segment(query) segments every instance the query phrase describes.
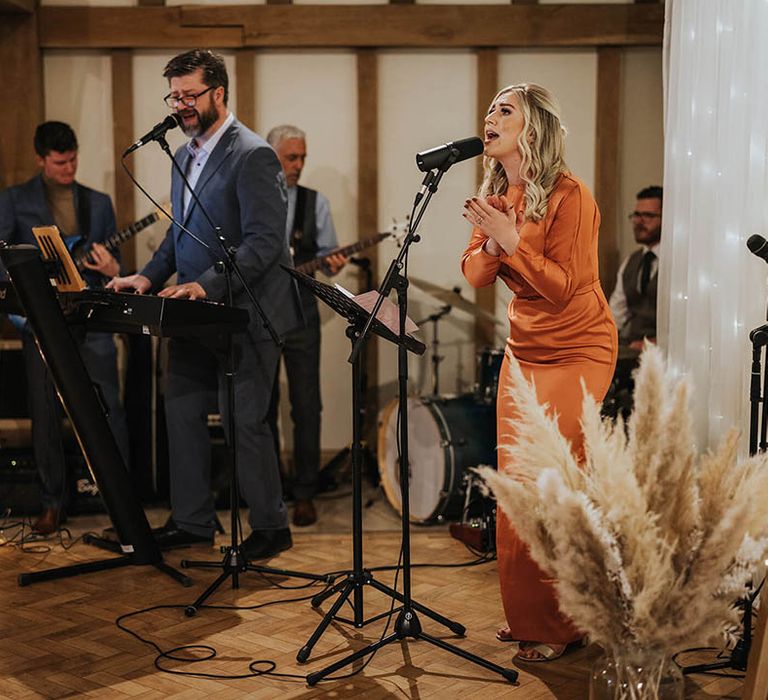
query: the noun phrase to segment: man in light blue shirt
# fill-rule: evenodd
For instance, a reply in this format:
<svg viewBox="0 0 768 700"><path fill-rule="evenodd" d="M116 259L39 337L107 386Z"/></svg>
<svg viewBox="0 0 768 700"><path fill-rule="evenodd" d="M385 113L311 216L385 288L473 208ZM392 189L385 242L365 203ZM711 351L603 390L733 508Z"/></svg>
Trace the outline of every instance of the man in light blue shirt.
<svg viewBox="0 0 768 700"><path fill-rule="evenodd" d="M320 418L322 408L320 390L320 318L316 299L308 288L298 285L307 326L287 333L282 353L287 373L291 414L294 425L294 471L293 486L294 504L293 525L306 526L313 524L317 518L313 498L316 494L320 459ZM321 268L328 275L335 275L347 262L344 256L331 253L338 245L328 200L320 192L297 185L306 160L306 137L303 131L294 126L283 125L271 129L266 140L275 150L283 168L288 189L288 211L286 223L286 236L296 266L320 257L324 259ZM277 409L279 402L279 381L275 381L269 418L278 444Z"/></svg>

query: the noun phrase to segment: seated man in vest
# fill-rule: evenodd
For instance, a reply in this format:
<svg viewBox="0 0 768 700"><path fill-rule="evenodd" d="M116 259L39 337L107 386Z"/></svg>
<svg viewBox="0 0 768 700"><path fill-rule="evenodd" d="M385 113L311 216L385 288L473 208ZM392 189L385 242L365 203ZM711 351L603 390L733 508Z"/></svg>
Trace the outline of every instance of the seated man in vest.
<svg viewBox="0 0 768 700"><path fill-rule="evenodd" d="M119 260L102 244L116 231L115 215L109 195L87 188L75 180L78 162L78 145L75 133L69 125L54 120L37 126L34 142L39 173L30 180L0 192L0 240L12 244L37 244L31 227L56 225L70 249L79 244L92 245L84 277L90 287L101 287L120 272ZM27 379L34 459L42 484L42 515L32 527L37 535L49 535L57 531L64 520L68 486L63 444L62 413L54 386L26 319L18 317L16 324L21 334ZM128 430L124 411L120 400L116 350L111 333L89 332L78 338L80 352L93 382L97 385L103 399L108 419L124 461L128 464Z"/></svg>
<svg viewBox="0 0 768 700"><path fill-rule="evenodd" d="M631 375L635 367L645 340L656 342L658 259L661 235L663 190L661 186L649 186L638 192L634 211L629 215L635 240L641 246L627 257L619 268L615 287L609 301L619 333L619 354L614 383L609 393L615 397L620 393L630 397L633 387Z"/></svg>
<svg viewBox="0 0 768 700"><path fill-rule="evenodd" d="M320 391L320 318L316 297L303 285L299 285L299 289L306 326L288 333L284 338L283 359L285 363L294 431L294 460L293 489L294 503L293 524L297 526L309 526L317 520L313 498L317 489L320 455L320 418L322 409ZM282 125L274 128L267 134L267 141L275 149L284 171L288 190L288 212L286 224L286 235L296 265L327 255L338 245L328 200L321 193L298 185L306 157L306 137L303 131L294 126ZM279 401L279 375L276 380L268 419L272 426L279 453L279 439L277 429L277 417ZM345 256L331 255L321 268L328 275L335 275L347 262Z"/></svg>

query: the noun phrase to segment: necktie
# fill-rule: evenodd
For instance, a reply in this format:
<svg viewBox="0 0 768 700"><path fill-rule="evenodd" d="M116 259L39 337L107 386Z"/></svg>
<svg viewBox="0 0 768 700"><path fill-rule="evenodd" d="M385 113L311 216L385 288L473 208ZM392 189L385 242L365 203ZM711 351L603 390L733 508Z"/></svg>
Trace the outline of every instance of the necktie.
<svg viewBox="0 0 768 700"><path fill-rule="evenodd" d="M640 292L645 297L650 279L653 262L656 258L656 254L651 251L647 251L643 256L640 280Z"/></svg>

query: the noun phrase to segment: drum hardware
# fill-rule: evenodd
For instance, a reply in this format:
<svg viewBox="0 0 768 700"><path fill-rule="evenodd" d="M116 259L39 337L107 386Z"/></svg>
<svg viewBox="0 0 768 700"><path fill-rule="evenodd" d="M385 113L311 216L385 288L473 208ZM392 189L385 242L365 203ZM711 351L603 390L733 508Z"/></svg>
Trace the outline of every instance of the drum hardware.
<svg viewBox="0 0 768 700"><path fill-rule="evenodd" d="M450 313L452 309L451 305L446 304L437 312L418 322L417 325L421 327L425 323L432 322L432 340L431 345L432 351L430 360L432 369L432 396L439 396L439 364L445 358L439 354L438 322L445 316Z"/></svg>
<svg viewBox="0 0 768 700"><path fill-rule="evenodd" d="M467 545L473 549L484 554L495 553L496 510L496 502L492 494L484 485L481 478L473 471L469 471L464 476L462 482L465 494L461 522L451 524L449 529L451 536Z"/></svg>
<svg viewBox="0 0 768 700"><path fill-rule="evenodd" d="M614 420L620 415L627 422L633 409L634 403L634 373L638 366L640 351L625 345L620 345L618 353L616 368L610 385L603 400L601 414Z"/></svg>
<svg viewBox="0 0 768 700"><path fill-rule="evenodd" d="M479 402L491 405L495 405L496 401L501 367L506 350L500 349L484 348L476 354L476 378L474 392L475 400Z"/></svg>
<svg viewBox="0 0 768 700"><path fill-rule="evenodd" d="M449 289L428 281L421 278L411 276L408 281L419 289L429 294L440 301L475 317L479 317L496 325L502 325L495 315L487 311L475 303L464 298L461 294L461 288L457 286Z"/></svg>

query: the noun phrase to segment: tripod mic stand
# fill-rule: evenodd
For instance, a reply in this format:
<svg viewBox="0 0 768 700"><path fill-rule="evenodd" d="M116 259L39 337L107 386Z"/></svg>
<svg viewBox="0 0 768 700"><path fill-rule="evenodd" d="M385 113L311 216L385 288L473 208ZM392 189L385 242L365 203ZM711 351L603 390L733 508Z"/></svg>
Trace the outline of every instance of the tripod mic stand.
<svg viewBox="0 0 768 700"><path fill-rule="evenodd" d="M752 362L750 372L750 407L749 452L750 456L766 451L766 433L768 429L768 415L765 404L768 393L768 370L764 375L761 370L761 360L764 347L768 346L768 325L763 325L751 331L749 335L752 346ZM706 664L691 665L682 669L684 674L701 673L725 669L746 671L752 640L752 617L754 602L763 587L764 579L753 592L749 592L738 604L743 607L741 635L727 660ZM761 394L761 376L763 381Z"/></svg>
<svg viewBox="0 0 768 700"><path fill-rule="evenodd" d="M185 615L193 616L209 596L213 594L226 579L231 577L233 588L239 588L239 574L249 571L328 582L329 577L308 573L284 570L250 564L240 543L239 510L238 445L235 412L235 381L236 371L232 333L227 335L227 361L226 375L227 419L230 471L231 544L222 549L223 559L219 562L181 560L181 568L219 568L223 571L194 602L185 608ZM235 260L236 250L229 246L220 228L214 224L201 200L189 183L182 169L174 158L164 137L160 136L156 140L170 159L179 176L214 233L222 255L219 261L208 244L190 231L182 224L177 224L209 252L225 278L227 301L230 306L234 306L232 275L234 274L276 345L282 345L263 309L250 288Z"/></svg>

